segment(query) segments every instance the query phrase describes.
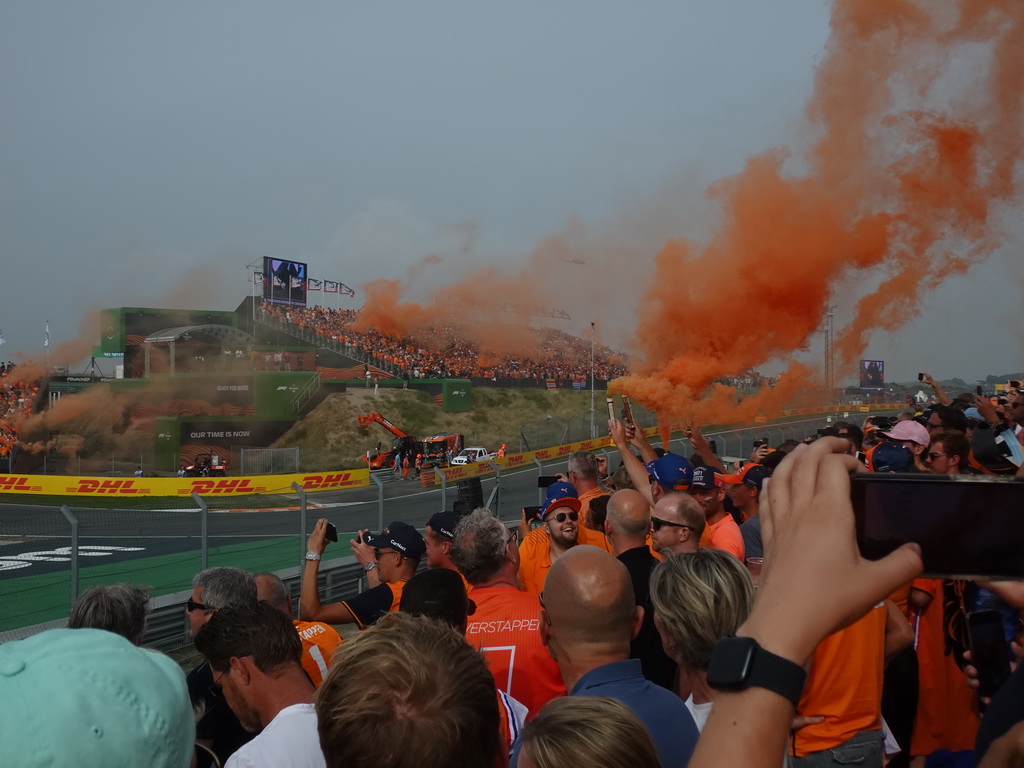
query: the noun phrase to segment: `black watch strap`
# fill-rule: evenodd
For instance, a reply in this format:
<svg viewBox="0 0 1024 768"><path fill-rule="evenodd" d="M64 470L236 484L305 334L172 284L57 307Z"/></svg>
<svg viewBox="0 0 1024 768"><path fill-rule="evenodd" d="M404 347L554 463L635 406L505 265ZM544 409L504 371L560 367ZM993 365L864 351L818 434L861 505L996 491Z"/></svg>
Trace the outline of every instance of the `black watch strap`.
<svg viewBox="0 0 1024 768"><path fill-rule="evenodd" d="M786 698L796 707L799 702L807 676L806 671L801 665L765 650L753 638L730 636L718 641L713 650L707 677L709 685L717 690L740 691L752 686L768 689Z"/></svg>

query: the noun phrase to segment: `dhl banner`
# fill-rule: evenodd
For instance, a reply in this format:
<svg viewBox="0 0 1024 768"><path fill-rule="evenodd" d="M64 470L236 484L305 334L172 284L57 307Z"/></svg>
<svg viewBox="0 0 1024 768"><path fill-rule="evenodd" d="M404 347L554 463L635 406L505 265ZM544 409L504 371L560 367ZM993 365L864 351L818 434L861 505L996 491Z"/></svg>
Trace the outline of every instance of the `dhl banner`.
<svg viewBox="0 0 1024 768"><path fill-rule="evenodd" d="M63 496L95 496L129 498L148 497L188 497L195 493L205 496L238 496L258 494L285 494L294 492L291 485L295 483L308 492L364 487L370 484L368 467L334 472L307 473L242 477L173 478L110 478L66 476L0 475L0 494L6 493ZM533 457L540 461L565 458L578 451L596 451L613 446L609 436L601 437L510 455L485 462L441 469L448 483L493 474L492 462L503 471L531 465ZM783 416L864 412L898 410L905 407L901 402L866 406L830 406L785 410ZM433 471L423 471L420 481L424 487L440 485ZM644 429L650 438L658 434L658 427ZM757 424L767 423L763 417L758 417Z"/></svg>
<svg viewBox="0 0 1024 768"><path fill-rule="evenodd" d="M234 496L275 493L293 493L292 483L296 483L307 492L363 487L369 486L369 469L355 469L333 472L237 477L173 478L108 478L64 476L0 475L0 493L11 493L62 496L95 496L129 498L148 497L188 497L195 493L205 496Z"/></svg>

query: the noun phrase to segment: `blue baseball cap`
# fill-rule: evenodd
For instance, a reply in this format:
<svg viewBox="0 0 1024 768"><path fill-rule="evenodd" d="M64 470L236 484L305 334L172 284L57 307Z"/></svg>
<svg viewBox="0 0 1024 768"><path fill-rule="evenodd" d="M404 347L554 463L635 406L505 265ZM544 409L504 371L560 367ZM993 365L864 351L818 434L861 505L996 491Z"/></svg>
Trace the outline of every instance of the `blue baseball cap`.
<svg viewBox="0 0 1024 768"><path fill-rule="evenodd" d="M685 490L689 487L693 477L693 466L686 458L672 453L665 453L664 455L646 465L647 471L666 491Z"/></svg>
<svg viewBox="0 0 1024 768"><path fill-rule="evenodd" d="M545 500L540 509L539 519L543 520L550 510L559 507L568 507L578 512L582 509L582 504L574 487L569 482L556 482L549 486L546 491Z"/></svg>

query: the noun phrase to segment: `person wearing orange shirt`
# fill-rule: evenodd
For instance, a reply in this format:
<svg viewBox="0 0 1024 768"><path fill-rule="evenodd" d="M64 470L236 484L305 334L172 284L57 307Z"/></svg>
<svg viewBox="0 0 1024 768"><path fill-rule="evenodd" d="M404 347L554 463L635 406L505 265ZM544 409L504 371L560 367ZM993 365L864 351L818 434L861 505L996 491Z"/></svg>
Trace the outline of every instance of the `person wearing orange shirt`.
<svg viewBox="0 0 1024 768"><path fill-rule="evenodd" d="M797 715L812 719L822 718L792 732L787 768L849 764L879 766L883 764L881 713L881 699L885 649L885 632L887 613L884 603L879 603L863 617L849 626L828 636L819 644L812 657L808 677L797 710Z"/></svg>
<svg viewBox="0 0 1024 768"><path fill-rule="evenodd" d="M489 510L481 508L463 517L456 528L451 557L461 572L473 587L472 600L477 608L468 621L466 639L483 652L497 687L526 706L531 719L548 700L566 693L558 667L542 643L539 627L540 600L537 595L524 592L518 588L519 552L512 534Z"/></svg>
<svg viewBox="0 0 1024 768"><path fill-rule="evenodd" d="M342 643L342 638L334 628L321 622L292 621L302 643L301 665L316 688L321 684L336 650ZM270 572L262 572L253 577L257 587L257 598L291 618L293 614L292 599L279 576Z"/></svg>
<svg viewBox="0 0 1024 768"><path fill-rule="evenodd" d="M545 502L537 512L542 525L525 537L519 549L519 581L524 591L536 594L541 592L552 562L562 553L577 545L580 527L579 514L581 504L572 485L564 482L557 482L548 487Z"/></svg>
<svg viewBox="0 0 1024 768"><path fill-rule="evenodd" d="M371 584L370 588L347 601L325 605L321 603L318 591L319 564L327 543L326 535L328 520L320 518L309 538L300 597L299 618L305 621L321 621L333 624L355 623L361 628L374 623L386 613L397 610L405 582L413 576L426 549L423 537L411 526L402 522L393 522L379 534L359 532L363 542L359 550L353 545L357 558L363 562L362 548L369 548L373 553L374 560L363 563ZM375 576L379 582L374 587L370 576Z"/></svg>
<svg viewBox="0 0 1024 768"><path fill-rule="evenodd" d="M701 466L694 469L689 493L703 506L707 526L701 540L701 545L723 550L733 555L743 562L745 555L743 537L736 522L724 507L723 503L725 496L723 477L708 466Z"/></svg>

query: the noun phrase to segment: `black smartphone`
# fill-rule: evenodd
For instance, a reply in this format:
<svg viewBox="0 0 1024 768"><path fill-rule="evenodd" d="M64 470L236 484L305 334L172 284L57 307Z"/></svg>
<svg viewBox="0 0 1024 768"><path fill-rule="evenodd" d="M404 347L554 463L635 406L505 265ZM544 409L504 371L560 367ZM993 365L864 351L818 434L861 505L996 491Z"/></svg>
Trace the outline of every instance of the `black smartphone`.
<svg viewBox="0 0 1024 768"><path fill-rule="evenodd" d="M512 540L518 543L519 539L519 530L518 526L508 526L508 530L510 531L511 537Z"/></svg>
<svg viewBox="0 0 1024 768"><path fill-rule="evenodd" d="M718 452L717 447L717 439L712 439L708 441L709 443L709 447L712 453L717 455Z"/></svg>
<svg viewBox="0 0 1024 768"><path fill-rule="evenodd" d="M755 440L753 443L753 448L755 449L759 448L763 446L769 446L769 438L764 438L759 440Z"/></svg>
<svg viewBox="0 0 1024 768"><path fill-rule="evenodd" d="M866 465L867 461L867 454L861 451L857 451L855 455L858 461L862 464Z"/></svg>
<svg viewBox="0 0 1024 768"><path fill-rule="evenodd" d="M622 400L623 402L623 420L627 423L634 424L634 421L630 402L628 397L623 396Z"/></svg>
<svg viewBox="0 0 1024 768"><path fill-rule="evenodd" d="M338 537L336 526L333 524L328 522L326 527L325 538L328 541L337 543Z"/></svg>
<svg viewBox="0 0 1024 768"><path fill-rule="evenodd" d="M546 476L542 475L537 477L537 488L546 488L559 481L559 477L557 475L553 476Z"/></svg>
<svg viewBox="0 0 1024 768"><path fill-rule="evenodd" d="M1017 380L1011 380L1008 382L1010 389L1021 389L1021 382Z"/></svg>
<svg viewBox="0 0 1024 768"><path fill-rule="evenodd" d="M982 385L977 385L976 388L976 395L979 396L983 396L983 389Z"/></svg>
<svg viewBox="0 0 1024 768"><path fill-rule="evenodd" d="M998 610L981 610L968 613L969 632L972 658L971 663L978 670L979 695L991 698L1011 674L1009 662L1009 648L1005 637L1002 616Z"/></svg>
<svg viewBox="0 0 1024 768"><path fill-rule="evenodd" d="M918 376L918 380L920 381L924 381L925 379L925 373L919 371Z"/></svg>
<svg viewBox="0 0 1024 768"><path fill-rule="evenodd" d="M615 415L614 398L612 397L606 397L606 400L609 420L613 420L617 417Z"/></svg>
<svg viewBox="0 0 1024 768"><path fill-rule="evenodd" d="M851 479L851 493L858 543L862 554L869 559L880 559L906 542L917 542L921 547L925 575L931 577L1005 579L1024 580L1024 559L1019 555L1024 549L1024 482L1010 478L961 475L955 476L901 473L857 473Z"/></svg>
<svg viewBox="0 0 1024 768"><path fill-rule="evenodd" d="M526 519L529 521L535 521L539 519L540 512L542 508L539 506L527 506L522 509L526 515Z"/></svg>

